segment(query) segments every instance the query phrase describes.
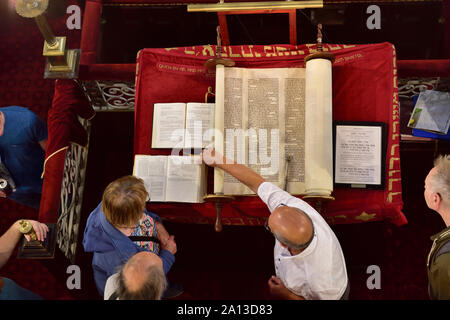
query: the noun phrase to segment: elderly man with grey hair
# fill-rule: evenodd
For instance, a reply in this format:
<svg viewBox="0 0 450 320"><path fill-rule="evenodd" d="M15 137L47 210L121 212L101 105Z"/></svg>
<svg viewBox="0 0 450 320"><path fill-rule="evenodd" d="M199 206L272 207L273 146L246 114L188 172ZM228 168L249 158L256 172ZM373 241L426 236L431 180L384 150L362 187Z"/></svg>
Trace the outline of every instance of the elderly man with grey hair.
<svg viewBox="0 0 450 320"><path fill-rule="evenodd" d="M159 256L151 252L144 251L136 254L128 260L126 264L122 266L118 273L114 274L108 278L105 286L104 299L109 300L160 300L164 291L167 286L165 275L163 270L162 261Z"/></svg>
<svg viewBox="0 0 450 320"><path fill-rule="evenodd" d="M427 206L438 213L442 218L447 228L432 236L433 244L427 259L428 277L429 283L428 290L431 299L450 300L450 155L441 156L434 161L434 166L430 171L425 180L425 187L424 196Z"/></svg>
<svg viewBox="0 0 450 320"><path fill-rule="evenodd" d="M348 299L349 284L344 256L339 241L327 223L316 210L300 199L289 194L271 183L267 182L258 174L244 165L235 163L210 149L206 149L203 153L203 159L206 164L220 168L240 181L254 191L268 207L271 212L266 227L275 237L274 257L276 276L274 274L268 281L269 288L273 297L279 299L302 300L331 300Z"/></svg>

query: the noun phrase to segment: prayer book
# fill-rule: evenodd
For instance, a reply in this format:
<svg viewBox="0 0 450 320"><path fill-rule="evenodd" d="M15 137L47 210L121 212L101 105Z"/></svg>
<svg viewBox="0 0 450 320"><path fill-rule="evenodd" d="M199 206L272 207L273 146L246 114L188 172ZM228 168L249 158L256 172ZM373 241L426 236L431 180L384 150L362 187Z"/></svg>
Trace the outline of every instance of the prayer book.
<svg viewBox="0 0 450 320"><path fill-rule="evenodd" d="M135 155L133 175L143 180L149 196L148 202L174 202L201 203L206 193L206 169L199 155L189 156L162 156L140 155Z"/></svg>
<svg viewBox="0 0 450 320"><path fill-rule="evenodd" d="M154 103L152 142L151 145L152 148L204 148L213 142L214 114L214 103L195 103L192 102L188 103Z"/></svg>

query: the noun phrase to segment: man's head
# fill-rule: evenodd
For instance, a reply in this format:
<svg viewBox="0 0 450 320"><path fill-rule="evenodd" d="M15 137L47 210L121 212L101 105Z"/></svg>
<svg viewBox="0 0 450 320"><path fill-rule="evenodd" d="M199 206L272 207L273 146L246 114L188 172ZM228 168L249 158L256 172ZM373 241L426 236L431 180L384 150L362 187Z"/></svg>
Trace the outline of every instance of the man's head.
<svg viewBox="0 0 450 320"><path fill-rule="evenodd" d="M103 194L102 203L102 209L108 221L126 235L128 236L133 232L134 228L142 216L148 194L142 180L133 176L125 176L110 183L106 188Z"/></svg>
<svg viewBox="0 0 450 320"><path fill-rule="evenodd" d="M450 155L446 155L444 156L440 155L434 162L434 167L430 171L425 180L425 188L424 195L427 206L431 209L441 213L450 209Z"/></svg>
<svg viewBox="0 0 450 320"><path fill-rule="evenodd" d="M166 287L166 279L164 273L161 259L156 254L144 251L136 254L128 260L128 261L122 268L119 273L117 293L119 300L160 300L163 293Z"/></svg>
<svg viewBox="0 0 450 320"><path fill-rule="evenodd" d="M270 230L282 245L297 253L298 253L305 249L312 239L314 234L314 228L311 220L307 214L300 210L301 209L285 206L280 206L273 211L269 218L268 223Z"/></svg>

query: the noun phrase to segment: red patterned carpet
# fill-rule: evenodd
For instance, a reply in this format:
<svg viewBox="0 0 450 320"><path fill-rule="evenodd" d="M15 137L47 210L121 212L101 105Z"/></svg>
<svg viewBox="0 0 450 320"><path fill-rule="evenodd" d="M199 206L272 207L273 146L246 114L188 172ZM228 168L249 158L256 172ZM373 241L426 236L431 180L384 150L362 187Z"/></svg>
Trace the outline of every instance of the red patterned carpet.
<svg viewBox="0 0 450 320"><path fill-rule="evenodd" d="M404 212L410 224L399 228L383 222L333 226L344 250L351 286L350 299L427 299L426 258L431 243L429 236L442 230L445 225L436 214L427 209L423 200L423 180L432 164L434 147L419 146L420 152L405 146L401 146ZM175 235L178 246L177 261L169 275L170 281L182 283L186 291L179 299L268 299L266 281L273 272L273 237L260 227L224 227L222 234L215 233L212 225L197 225L166 223L167 229ZM0 1L0 106L19 105L27 107L46 120L52 97L54 80L43 80L44 60L41 55L43 41L33 21L21 18L14 14L7 1ZM80 242L87 214L97 205L106 184L117 177L131 172L132 151L133 115L103 115L94 118L89 157L88 171L83 218L80 228ZM76 262L82 269L82 289L70 291L66 287L66 267L71 264L58 252L56 260L41 261L33 260L17 260L15 252L5 267L0 270L0 275L12 278L20 285L37 293L46 299L99 299L93 282L90 258L79 246ZM9 200L0 199L0 234L6 231L14 221L21 218L37 219L37 211L19 205ZM61 32L68 35L68 48L77 48L80 38L80 31L66 31L64 17L53 19L51 24L55 33ZM366 271L369 265L378 265L381 270L381 290L369 290L365 283L369 276ZM444 144L439 147L448 154L450 147ZM104 159L116 159L106 163Z"/></svg>

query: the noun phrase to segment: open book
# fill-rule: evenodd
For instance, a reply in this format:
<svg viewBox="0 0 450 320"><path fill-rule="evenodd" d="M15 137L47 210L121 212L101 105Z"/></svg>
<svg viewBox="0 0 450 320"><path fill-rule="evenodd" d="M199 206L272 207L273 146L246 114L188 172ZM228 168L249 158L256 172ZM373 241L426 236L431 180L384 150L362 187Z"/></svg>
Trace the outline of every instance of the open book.
<svg viewBox="0 0 450 320"><path fill-rule="evenodd" d="M224 99L223 120L224 136L223 151L226 157L245 164L257 172L266 180L293 194L302 194L305 189L305 68L297 68L249 69L241 68L225 68L224 81ZM251 190L231 176L225 172L223 187L224 194L236 195L253 194Z"/></svg>
<svg viewBox="0 0 450 320"><path fill-rule="evenodd" d="M206 169L201 160L201 156L163 156L135 155L133 175L144 180L145 187L149 195L151 202L178 202L199 203L203 202L203 198L206 193Z"/></svg>
<svg viewBox="0 0 450 320"><path fill-rule="evenodd" d="M153 125L152 140L151 148L203 148L209 145L213 140L213 131L207 131L214 128L214 103L154 103Z"/></svg>

